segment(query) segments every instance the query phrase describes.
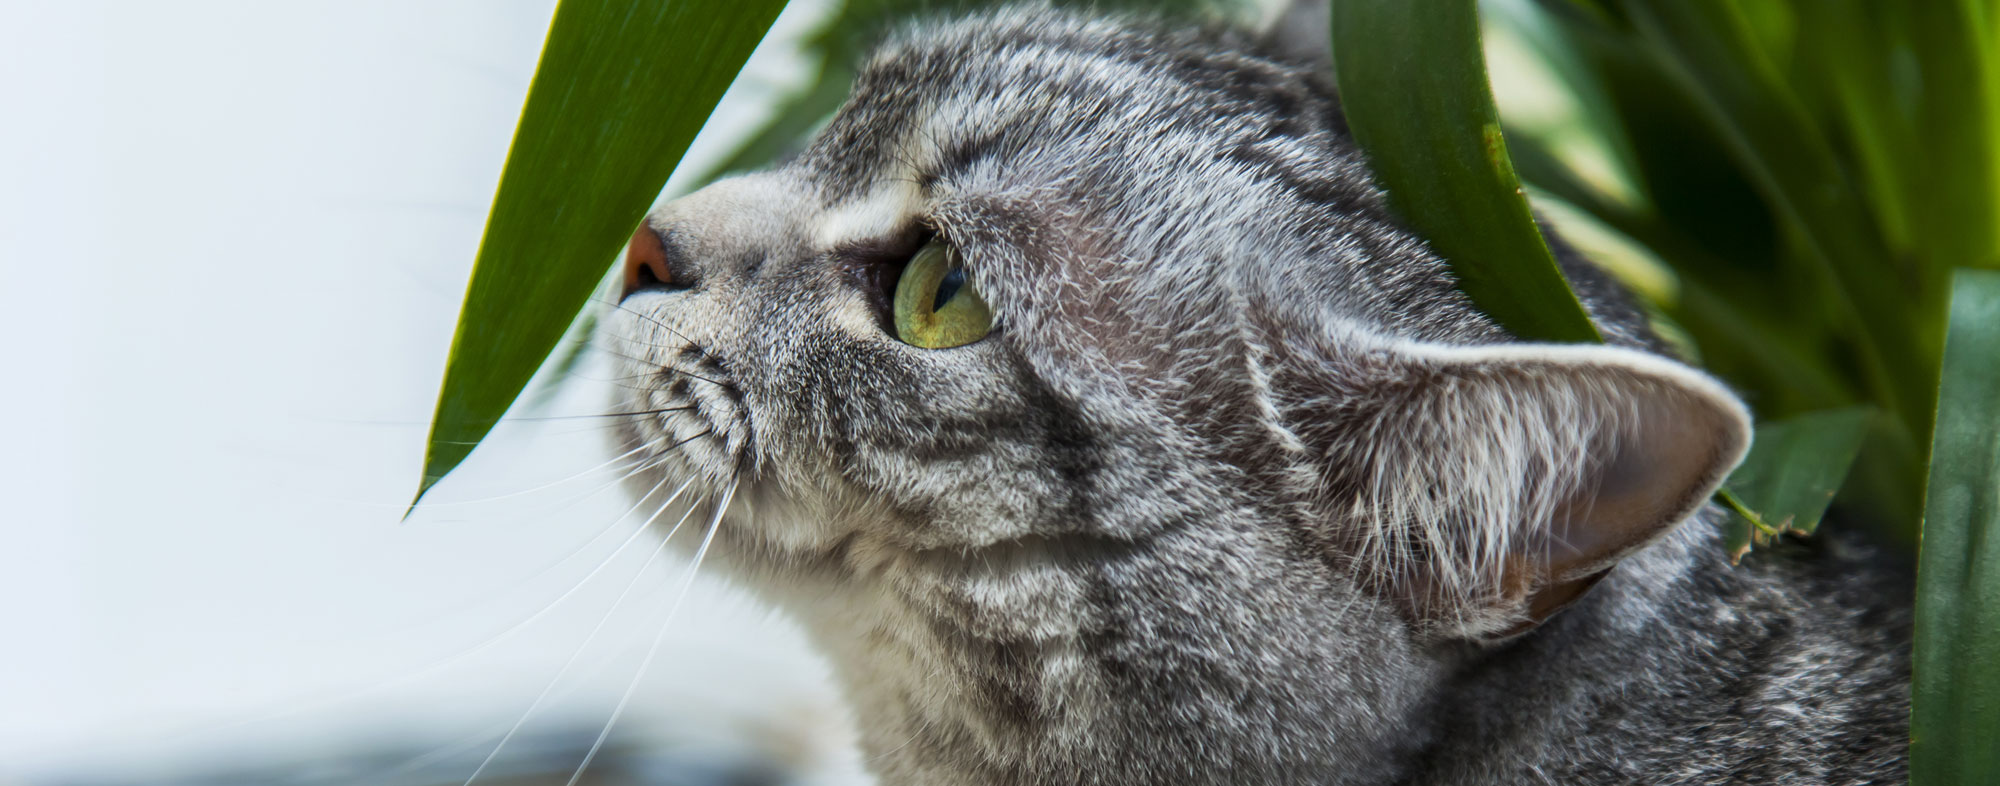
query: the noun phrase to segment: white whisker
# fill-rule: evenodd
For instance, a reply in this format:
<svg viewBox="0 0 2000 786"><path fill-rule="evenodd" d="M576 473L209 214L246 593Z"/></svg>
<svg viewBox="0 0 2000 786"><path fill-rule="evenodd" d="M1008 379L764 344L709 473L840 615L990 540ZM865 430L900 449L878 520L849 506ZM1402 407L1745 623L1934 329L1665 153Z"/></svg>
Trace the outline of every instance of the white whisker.
<svg viewBox="0 0 2000 786"><path fill-rule="evenodd" d="M669 627L687 595L724 516L737 490L739 480L733 480L721 496L679 591L637 672L599 734L566 786L576 786L582 775L601 748L632 698L653 661Z"/></svg>
<svg viewBox="0 0 2000 786"><path fill-rule="evenodd" d="M564 478L526 489L484 498L443 502L424 502L419 509L463 506L481 504L528 495L571 482L609 468L650 447L650 445L641 445L600 464ZM407 507L398 502L394 507Z"/></svg>
<svg viewBox="0 0 2000 786"><path fill-rule="evenodd" d="M465 786L469 786L493 761L542 704L608 622L645 575L656 558L664 551L672 533L662 539L610 607L566 660L518 719L465 781ZM642 532L672 505L679 491L652 514L640 528ZM691 505L680 521L685 521L694 510ZM673 530L680 528L678 522Z"/></svg>
<svg viewBox="0 0 2000 786"><path fill-rule="evenodd" d="M286 707L183 731L176 738L206 735L253 724L266 722L342 705L439 672L476 656L519 632L550 612L566 599L579 591L647 530L643 523L598 565L569 589L534 613L472 647L441 659L415 670L359 687L344 687L317 692L289 701ZM664 478L590 541L591 543L637 511L644 501L658 492L667 482ZM676 490L663 506L668 505L691 485L691 480ZM561 562L542 570L545 574ZM644 470L641 466L625 477ZM569 556L581 553L581 548Z"/></svg>

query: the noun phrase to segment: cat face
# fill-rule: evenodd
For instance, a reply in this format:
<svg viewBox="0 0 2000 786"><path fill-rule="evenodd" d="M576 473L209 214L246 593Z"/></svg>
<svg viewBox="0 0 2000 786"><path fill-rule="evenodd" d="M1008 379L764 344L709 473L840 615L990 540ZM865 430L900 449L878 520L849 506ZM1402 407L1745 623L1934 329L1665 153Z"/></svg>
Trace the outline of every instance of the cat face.
<svg viewBox="0 0 2000 786"><path fill-rule="evenodd" d="M921 29L883 48L863 71L848 103L798 158L773 170L722 181L651 213L634 241L625 296L605 324L627 387L612 411L653 413L623 420L622 440L651 466L635 480L653 505L687 482L682 500L735 498L715 532L715 556L762 584L835 588L872 580L915 555L1011 548L1027 542L1136 545L1211 517L1260 520L1274 540L1257 544L1392 607L1416 629L1456 636L1499 636L1541 619L1580 594L1612 564L1690 514L1744 450L1747 428L1740 405L1706 377L1635 349L1539 347L1515 343L1458 294L1447 267L1392 218L1344 130L1337 106L1312 72L1238 52L1210 38L1158 36L1105 24L1027 13ZM1589 305L1614 340L1645 333L1637 313L1613 297ZM1583 292L1609 288L1579 268Z"/></svg>

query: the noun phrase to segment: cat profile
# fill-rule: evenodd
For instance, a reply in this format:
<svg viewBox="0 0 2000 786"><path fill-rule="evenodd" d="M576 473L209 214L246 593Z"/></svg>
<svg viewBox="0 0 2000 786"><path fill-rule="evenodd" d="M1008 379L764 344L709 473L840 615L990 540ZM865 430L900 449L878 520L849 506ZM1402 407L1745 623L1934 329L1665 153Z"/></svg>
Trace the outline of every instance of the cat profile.
<svg viewBox="0 0 2000 786"><path fill-rule="evenodd" d="M632 482L644 505L713 518L696 542L710 564L796 619L831 663L858 721L864 757L885 784L1883 783L1906 777L1908 581L1862 545L1827 537L1729 565L1709 496L1749 445L1749 415L1726 387L1669 356L1619 287L1564 249L1564 269L1608 345L1562 346L1520 342L1470 306L1441 261L1389 211L1321 73L1223 32L1175 32L1027 9L917 26L882 46L861 72L849 101L798 157L768 171L724 180L654 211L632 241L623 297L602 328L622 362L619 440L648 463Z"/></svg>

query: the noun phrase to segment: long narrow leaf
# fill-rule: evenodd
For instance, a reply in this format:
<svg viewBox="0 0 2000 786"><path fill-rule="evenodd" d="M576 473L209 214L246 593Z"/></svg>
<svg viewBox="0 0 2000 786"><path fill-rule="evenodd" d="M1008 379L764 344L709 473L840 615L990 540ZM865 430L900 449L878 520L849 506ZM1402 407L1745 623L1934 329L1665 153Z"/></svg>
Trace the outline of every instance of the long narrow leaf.
<svg viewBox="0 0 2000 786"><path fill-rule="evenodd" d="M781 0L737 0L727 3L680 0L563 0L557 9L488 220L449 357L417 499L459 464L503 415L553 349L719 99L785 3Z"/></svg>
<svg viewBox="0 0 2000 786"><path fill-rule="evenodd" d="M1482 311L1523 338L1558 341L1599 341L1599 335L1564 280L1537 227L1510 160L1493 103L1479 40L1479 23L1474 0L1342 0L1334 4L1332 30L1339 87L1353 135L1369 155L1375 174L1403 218L1453 267L1462 288Z"/></svg>
<svg viewBox="0 0 2000 786"><path fill-rule="evenodd" d="M1983 27L1985 4L1976 0L1928 0L1884 4L1891 14L1905 17L1913 38L1909 49L1920 69L1921 88L1917 93L1916 121L1924 155L1921 184L1908 192L1916 206L1917 232L1926 235L1927 272L1942 272L1950 266L2000 267L2000 162L2000 106L1995 106L1996 53L1980 38L1993 34Z"/></svg>
<svg viewBox="0 0 2000 786"><path fill-rule="evenodd" d="M1815 530L1858 455L1874 414L1870 408L1858 407L1803 415L1758 426L1751 451L1728 479L1726 502L1736 509L1730 545L1732 557L1739 557L1754 545L1786 532L1810 534Z"/></svg>
<svg viewBox="0 0 2000 786"><path fill-rule="evenodd" d="M1993 361L2000 356L2000 272L1960 270L1955 279L1936 416L1919 563L1914 660L1911 767L1914 786L2000 783L2000 644L2000 365Z"/></svg>

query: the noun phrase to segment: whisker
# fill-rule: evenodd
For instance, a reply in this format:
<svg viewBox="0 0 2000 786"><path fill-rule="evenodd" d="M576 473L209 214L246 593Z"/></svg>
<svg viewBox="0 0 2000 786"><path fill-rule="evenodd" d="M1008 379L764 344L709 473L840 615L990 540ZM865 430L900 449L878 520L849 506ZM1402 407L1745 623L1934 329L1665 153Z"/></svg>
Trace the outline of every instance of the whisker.
<svg viewBox="0 0 2000 786"><path fill-rule="evenodd" d="M605 568L646 530L642 525L574 586L526 618L471 647L410 672L358 687L345 687L295 699L286 707L222 722L200 729L188 729L185 736L215 733L252 724L296 716L310 711L338 706L437 673L478 655L528 627L578 591ZM662 479L603 531L608 531L636 511L640 505L666 485L668 480ZM691 479L663 504L669 504L692 483ZM597 489L600 491L625 479L621 478Z"/></svg>
<svg viewBox="0 0 2000 786"><path fill-rule="evenodd" d="M646 444L632 449L594 467L561 479L527 489L494 496L467 500L457 500L446 502L425 502L422 507L429 508L458 507L468 505L481 504L528 495L555 487L601 471L621 462L646 449ZM395 507L406 507L401 503L397 503Z"/></svg>
<svg viewBox="0 0 2000 786"><path fill-rule="evenodd" d="M646 320L686 342L704 355L708 354L707 350L699 343L653 316L626 307L621 303L598 297L592 297L595 301L609 306L615 310L622 311Z"/></svg>
<svg viewBox="0 0 2000 786"><path fill-rule="evenodd" d="M723 518L738 488L739 480L732 480L721 496L688 571L674 600L637 672L610 716L602 730L565 786L576 786L589 764L602 747L633 696L655 658L666 633L687 595Z"/></svg>
<svg viewBox="0 0 2000 786"><path fill-rule="evenodd" d="M694 440L711 435L714 430L710 428L684 439L677 441L662 449L662 453L673 450Z"/></svg>
<svg viewBox="0 0 2000 786"><path fill-rule="evenodd" d="M645 575L652 564L665 549L674 532L680 527L678 522L667 537L663 538L604 614L512 726L464 782L464 786L469 786L487 768L542 704L608 622ZM674 498L669 498L639 528L643 532L672 505ZM691 505L680 521L684 522L691 515L696 506Z"/></svg>
<svg viewBox="0 0 2000 786"><path fill-rule="evenodd" d="M663 408L634 412L603 413L551 416L541 416L513 418L508 420L529 422L542 421L551 421L629 417L656 415L666 413L693 410L694 406L680 406Z"/></svg>
<svg viewBox="0 0 2000 786"><path fill-rule="evenodd" d="M531 575L516 581L517 585L530 584L584 553L605 535L615 530L620 523L637 511L642 504L666 484L667 480L663 478L660 482L650 489L622 513L565 556L546 565ZM594 496L613 486L619 485L660 464L656 461L643 461L638 463L628 472L603 484L548 512L547 515L552 515L576 503ZM616 556L616 551L606 559ZM454 616L448 612L443 617ZM645 529L643 522L639 529Z"/></svg>
<svg viewBox="0 0 2000 786"><path fill-rule="evenodd" d="M554 379L569 381L581 380L608 385L632 392L644 394L656 392L658 386L649 384L634 384L635 381L653 379L659 375L655 372L607 377L586 375L582 370L572 370ZM675 369L665 369L650 361L626 356L620 356L630 361L652 368L672 371Z"/></svg>
<svg viewBox="0 0 2000 786"><path fill-rule="evenodd" d="M639 416L676 411L672 408L635 412L599 413L547 416L504 416L500 418L481 421L469 420L461 421L468 424L481 423L497 425L510 423L558 420ZM309 422L348 426L376 426L391 427L428 426L433 423L433 419L413 420L387 419L364 419L310 415L302 415L297 419ZM631 379L638 379L644 375L633 375Z"/></svg>
<svg viewBox="0 0 2000 786"><path fill-rule="evenodd" d="M703 380L719 386L730 387L727 383L675 366L666 364L653 360L637 357L619 352L608 348L598 347L601 351L640 365Z"/></svg>

